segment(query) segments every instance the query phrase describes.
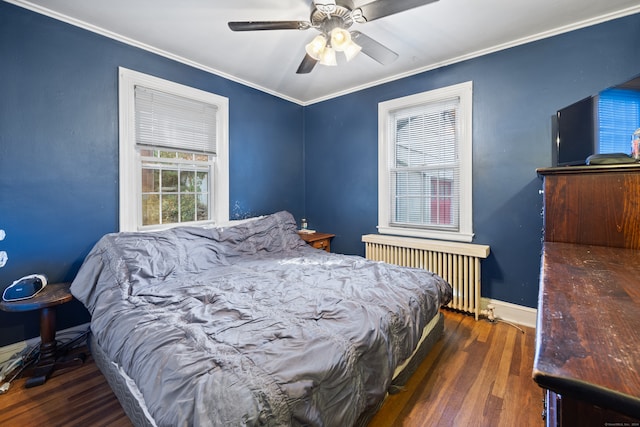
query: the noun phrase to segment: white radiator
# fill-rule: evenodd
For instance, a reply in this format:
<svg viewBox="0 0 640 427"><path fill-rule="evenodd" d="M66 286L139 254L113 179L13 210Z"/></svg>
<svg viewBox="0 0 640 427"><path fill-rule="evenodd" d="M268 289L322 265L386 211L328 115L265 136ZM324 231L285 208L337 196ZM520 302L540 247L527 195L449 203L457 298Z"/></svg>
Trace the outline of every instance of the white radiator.
<svg viewBox="0 0 640 427"><path fill-rule="evenodd" d="M471 314L478 320L480 312L480 299L481 279L480 260L488 257L490 250L489 246L474 244L432 240L385 235L375 234L361 236L365 246L365 258L403 266L422 268L438 274L450 283L453 289L453 299L446 307Z"/></svg>

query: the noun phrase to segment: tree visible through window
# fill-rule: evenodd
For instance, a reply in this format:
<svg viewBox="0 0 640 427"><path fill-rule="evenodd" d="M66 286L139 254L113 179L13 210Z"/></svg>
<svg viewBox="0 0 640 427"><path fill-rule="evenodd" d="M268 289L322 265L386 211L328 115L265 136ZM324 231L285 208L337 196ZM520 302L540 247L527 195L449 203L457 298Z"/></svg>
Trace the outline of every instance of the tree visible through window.
<svg viewBox="0 0 640 427"><path fill-rule="evenodd" d="M210 156L176 151L141 150L140 154L142 163L141 174L142 189L141 193L142 213L142 226L161 224L209 220L209 167L211 160Z"/></svg>

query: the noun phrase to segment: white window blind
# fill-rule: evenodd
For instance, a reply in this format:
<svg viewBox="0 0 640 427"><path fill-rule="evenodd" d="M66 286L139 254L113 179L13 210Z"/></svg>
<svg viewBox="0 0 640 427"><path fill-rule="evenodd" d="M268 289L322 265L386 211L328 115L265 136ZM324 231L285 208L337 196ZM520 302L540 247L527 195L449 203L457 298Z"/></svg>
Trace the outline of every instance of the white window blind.
<svg viewBox="0 0 640 427"><path fill-rule="evenodd" d="M471 241L473 237L472 188L472 125L473 85L470 81L386 101L379 103L378 112L379 133L378 172L378 232L385 234L463 241Z"/></svg>
<svg viewBox="0 0 640 427"><path fill-rule="evenodd" d="M453 98L429 103L393 112L389 131L394 143L394 152L390 159L392 163L389 167L390 176L391 216L391 225L444 228L457 231L459 227L459 198L460 178L458 112L460 100L457 96Z"/></svg>
<svg viewBox="0 0 640 427"><path fill-rule="evenodd" d="M136 144L142 147L151 147L211 154L215 155L217 147L216 138L217 134L216 123L217 106L196 100L183 97L140 86L135 86Z"/></svg>
<svg viewBox="0 0 640 427"><path fill-rule="evenodd" d="M631 141L633 132L640 127L640 91L621 89L609 89L601 93L599 97L598 104L599 152L604 153L629 153L631 149Z"/></svg>

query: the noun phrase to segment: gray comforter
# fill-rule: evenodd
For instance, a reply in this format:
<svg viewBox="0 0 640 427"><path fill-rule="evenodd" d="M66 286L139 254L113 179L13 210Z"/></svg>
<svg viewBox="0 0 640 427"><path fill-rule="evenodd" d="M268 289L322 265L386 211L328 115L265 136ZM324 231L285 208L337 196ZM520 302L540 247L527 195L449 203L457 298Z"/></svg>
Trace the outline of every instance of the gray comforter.
<svg viewBox="0 0 640 427"><path fill-rule="evenodd" d="M426 324L450 298L451 288L442 278L423 270L397 267L352 256L332 254L309 247L297 236L295 220L288 212L281 212L227 228L180 227L164 231L145 233L115 233L104 236L89 253L71 287L72 294L86 306L92 315L92 330L99 344L135 383L156 423L162 426L308 425L325 426L352 426L362 412L383 400L396 366L412 353Z"/></svg>

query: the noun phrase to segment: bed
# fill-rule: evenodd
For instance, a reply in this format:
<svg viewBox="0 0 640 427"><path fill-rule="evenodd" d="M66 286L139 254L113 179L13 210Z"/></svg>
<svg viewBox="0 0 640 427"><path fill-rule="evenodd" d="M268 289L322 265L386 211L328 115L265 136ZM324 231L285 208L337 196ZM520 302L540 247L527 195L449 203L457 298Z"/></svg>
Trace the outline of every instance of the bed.
<svg viewBox="0 0 640 427"><path fill-rule="evenodd" d="M111 233L101 238L87 256L71 286L71 292L91 312L91 353L133 423L138 426L233 426L240 425L263 426L299 425L320 426L364 425L390 391L402 385L443 332L443 320L439 308L450 300L452 291L448 283L433 273L366 260L361 257L330 253L307 246L297 233L295 219L287 212L280 212L227 227L181 227L146 233Z"/></svg>

